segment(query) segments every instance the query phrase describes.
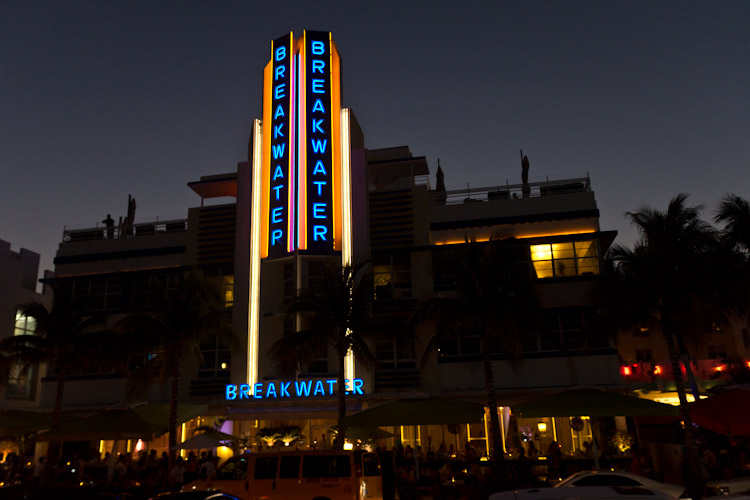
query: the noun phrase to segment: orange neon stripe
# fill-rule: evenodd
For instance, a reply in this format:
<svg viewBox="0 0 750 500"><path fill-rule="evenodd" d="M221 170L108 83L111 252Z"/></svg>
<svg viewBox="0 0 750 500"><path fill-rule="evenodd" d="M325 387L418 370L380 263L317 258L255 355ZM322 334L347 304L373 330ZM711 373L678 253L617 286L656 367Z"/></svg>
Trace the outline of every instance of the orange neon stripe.
<svg viewBox="0 0 750 500"><path fill-rule="evenodd" d="M261 202L260 255L262 259L268 257L269 237L269 219L270 163L271 141L272 87L273 55L264 70L263 116L262 125L263 132L262 135L263 144L262 149L262 177ZM271 44L271 54L273 54L273 41Z"/></svg>
<svg viewBox="0 0 750 500"><path fill-rule="evenodd" d="M340 73L340 58L332 36L329 31L330 61L331 108L331 121L332 173L332 208L334 243L334 250L340 251L342 247L342 210L341 187L341 149L340 126L341 104Z"/></svg>
<svg viewBox="0 0 750 500"><path fill-rule="evenodd" d="M296 166L294 156L295 148L296 148L294 131L295 127L295 79L294 56L294 43L293 32L290 33L288 61L290 78L289 93L289 117L287 121L288 127L288 134L289 154L287 182L288 186L287 229L287 252L293 252L295 247L294 229L295 227L295 201L296 195L294 187L294 180L296 176Z"/></svg>
<svg viewBox="0 0 750 500"><path fill-rule="evenodd" d="M307 182L307 161L306 152L307 148L306 123L307 119L306 98L306 31L304 31L302 38L299 43L299 70L298 81L300 82L299 89L299 137L298 190L298 248L304 250L308 249L307 232Z"/></svg>

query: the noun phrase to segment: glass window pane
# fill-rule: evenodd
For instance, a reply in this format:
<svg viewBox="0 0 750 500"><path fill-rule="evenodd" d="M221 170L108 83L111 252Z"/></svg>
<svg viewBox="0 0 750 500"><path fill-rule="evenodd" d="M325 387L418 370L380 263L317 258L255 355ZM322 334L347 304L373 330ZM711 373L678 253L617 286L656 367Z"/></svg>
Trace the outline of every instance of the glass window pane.
<svg viewBox="0 0 750 500"><path fill-rule="evenodd" d="M596 257L584 258L578 259L578 275L598 275L599 273L598 259Z"/></svg>
<svg viewBox="0 0 750 500"><path fill-rule="evenodd" d="M567 259L575 257L573 243L556 243L551 245L552 249L552 254L554 259Z"/></svg>
<svg viewBox="0 0 750 500"><path fill-rule="evenodd" d="M549 260L552 258L552 254L551 249L549 244L545 244L541 245L530 245L531 257L531 261L540 261Z"/></svg>
<svg viewBox="0 0 750 500"><path fill-rule="evenodd" d="M549 278L553 276L552 267L552 261L540 261L538 262L534 262L533 264L537 279L538 278Z"/></svg>
<svg viewBox="0 0 750 500"><path fill-rule="evenodd" d="M276 474L278 457L257 457L255 462L254 475L254 479L276 479Z"/></svg>
<svg viewBox="0 0 750 500"><path fill-rule="evenodd" d="M576 276L575 259L562 259L560 260L554 260L554 271L555 277L559 277Z"/></svg>
<svg viewBox="0 0 750 500"><path fill-rule="evenodd" d="M575 242L575 249L577 257L593 257L597 256L597 248L593 240L585 241Z"/></svg>

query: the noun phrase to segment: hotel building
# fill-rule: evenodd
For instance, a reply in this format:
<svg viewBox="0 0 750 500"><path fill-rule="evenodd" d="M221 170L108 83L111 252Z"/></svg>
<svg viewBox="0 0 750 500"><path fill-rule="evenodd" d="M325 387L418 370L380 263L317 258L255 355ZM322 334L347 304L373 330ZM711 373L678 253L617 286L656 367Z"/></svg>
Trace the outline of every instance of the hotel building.
<svg viewBox="0 0 750 500"><path fill-rule="evenodd" d="M244 347L232 351L216 342L202 345L203 365L194 360L183 366L180 402L204 405L203 419L225 418L234 434L248 436L248 444L258 445L258 429L283 423L300 425L306 445L331 446L337 402L328 381L336 377L337 362L333 351L301 367L296 382L282 378L268 352L271 344L300 326L285 308L299 288L315 288L325 276L326 267L369 261L375 279L375 316L405 322L420 302L439 294L450 294L454 286L446 272L447 254L467 240L486 241L498 229L517 238L520 268L528 270L542 303L540 330L524 339L524 358L515 371L502 351L493 354L493 366L508 448L519 424L510 418L509 406L537 395L578 386L616 388L623 384L613 334L598 326L594 314L598 305L595 289L603 256L617 233L601 229L591 178L586 173L558 179L499 180L494 185L445 190L441 170L433 187L427 161L405 146L370 150L353 112L341 106L340 57L330 33L306 31L296 37L291 33L272 41L271 58L264 71L263 118L253 121L248 159L228 173L207 175L187 184L200 198L183 219L125 221L109 231L104 227L66 228L55 259L55 280L88 305L90 312L107 313L111 322L143 307L147 291L154 286L169 287L185 272L196 267L223 286L227 310ZM424 338L406 336L372 341L378 364L369 367L349 357L346 379L355 380L362 391L348 396L349 412L401 397L442 397L484 403L484 380L477 333L462 332L423 356ZM126 379L101 367L98 372L73 375L66 384L64 411L89 411L123 403ZM487 450L485 423L459 426L396 427L390 430L406 444L472 441L480 450ZM556 438L568 452L579 448L582 439L573 439L568 418L549 419L549 440ZM54 398L54 367L41 381L39 407L50 409ZM282 383L310 383L310 396L278 394ZM154 386L149 402L168 402L167 387ZM186 433L202 420L189 421ZM588 423L582 433L590 435Z"/></svg>

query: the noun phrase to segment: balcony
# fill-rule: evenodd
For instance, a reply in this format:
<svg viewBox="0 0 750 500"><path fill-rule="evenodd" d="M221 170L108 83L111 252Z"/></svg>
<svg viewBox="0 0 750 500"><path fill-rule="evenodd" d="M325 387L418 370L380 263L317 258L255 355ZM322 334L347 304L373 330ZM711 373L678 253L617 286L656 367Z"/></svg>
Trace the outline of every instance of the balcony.
<svg viewBox="0 0 750 500"><path fill-rule="evenodd" d="M63 231L63 242L75 242L114 239L133 238L171 233L183 232L187 230L187 219L182 219L178 218L162 220L156 219L152 220L140 220L131 225L126 223L115 225L108 227L102 223L98 223L92 227L90 226L66 226Z"/></svg>
<svg viewBox="0 0 750 500"><path fill-rule="evenodd" d="M442 192L434 190L430 191L430 200L433 205L451 205L467 203L542 197L591 191L589 174L585 173L574 177L556 179L548 177L527 183L511 184L507 179L505 184L490 186L471 187L468 183L464 188Z"/></svg>

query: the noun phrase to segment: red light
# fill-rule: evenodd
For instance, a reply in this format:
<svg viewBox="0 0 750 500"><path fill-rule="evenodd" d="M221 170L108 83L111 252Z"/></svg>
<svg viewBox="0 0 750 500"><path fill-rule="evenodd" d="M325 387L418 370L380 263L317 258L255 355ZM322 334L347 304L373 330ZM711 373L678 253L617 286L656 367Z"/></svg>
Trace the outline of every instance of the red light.
<svg viewBox="0 0 750 500"><path fill-rule="evenodd" d="M631 375L631 368L627 366L623 366L622 369L622 371L623 375L627 376Z"/></svg>
<svg viewBox="0 0 750 500"><path fill-rule="evenodd" d="M723 365L717 365L715 369L716 372L721 372L725 370L725 366Z"/></svg>

